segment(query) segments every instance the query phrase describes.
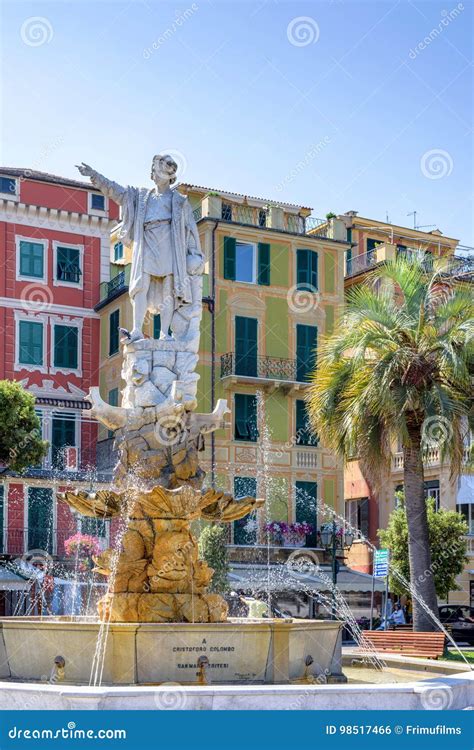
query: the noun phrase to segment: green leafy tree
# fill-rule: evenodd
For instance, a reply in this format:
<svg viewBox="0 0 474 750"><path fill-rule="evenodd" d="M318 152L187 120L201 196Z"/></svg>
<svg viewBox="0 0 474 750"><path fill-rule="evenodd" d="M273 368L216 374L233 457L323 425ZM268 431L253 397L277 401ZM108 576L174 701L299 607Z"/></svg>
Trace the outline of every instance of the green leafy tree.
<svg viewBox="0 0 474 750"><path fill-rule="evenodd" d="M214 571L212 581L209 588L212 592L224 594L229 588L228 579L229 565L226 544L226 530L222 525L213 524L205 526L201 532L198 543L200 555Z"/></svg>
<svg viewBox="0 0 474 750"><path fill-rule="evenodd" d="M312 423L325 444L347 460L356 452L362 470L372 486L379 486L390 475L393 446L400 440L404 462L404 483L408 531L408 557L412 589L436 616L437 602L434 578L424 576L431 564L427 509L424 494L424 456L434 445L439 447L442 459L449 461L453 478L459 475L468 425L473 422L470 370L474 351L474 300L469 288L451 281L445 267L416 256L408 259L403 257L380 265L369 275L367 281L349 292L345 313L331 337L324 341L318 355L319 359L309 397L309 410ZM414 630L429 631L436 628L435 622L419 601L413 598Z"/></svg>
<svg viewBox="0 0 474 750"><path fill-rule="evenodd" d="M31 465L37 465L47 452L48 443L41 438L41 424L39 418L34 409L35 399L33 395L26 391L17 381L1 380L0 385L0 462L4 468L19 472Z"/></svg>
<svg viewBox="0 0 474 750"><path fill-rule="evenodd" d="M462 514L442 508L436 511L434 498L428 498L426 502L429 541L431 554L431 568L425 572L425 576L433 578L437 596L441 599L447 599L450 591L460 590L455 578L461 574L467 561L467 543L465 536L468 532L468 526ZM408 548L408 524L403 492L397 494L399 506L392 512L386 529L377 531L382 547L390 548L391 560L394 568L406 579L410 578ZM399 595L409 593L398 577L392 574L390 578L390 590Z"/></svg>

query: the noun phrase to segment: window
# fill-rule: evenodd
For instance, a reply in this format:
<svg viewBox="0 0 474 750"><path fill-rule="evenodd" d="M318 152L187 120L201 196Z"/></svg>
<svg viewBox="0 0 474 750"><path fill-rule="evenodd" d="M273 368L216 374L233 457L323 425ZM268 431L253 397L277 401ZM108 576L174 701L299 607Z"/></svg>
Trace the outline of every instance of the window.
<svg viewBox="0 0 474 750"><path fill-rule="evenodd" d="M258 343L257 342L257 331L258 323L257 319L238 316L235 317L235 374L246 376L257 377L258 373L257 360Z"/></svg>
<svg viewBox="0 0 474 750"><path fill-rule="evenodd" d="M226 221L232 221L232 205L228 203L223 202L221 208L221 218Z"/></svg>
<svg viewBox="0 0 474 750"><path fill-rule="evenodd" d="M315 547L317 543L317 483L308 481L296 481L295 511L296 521L309 523L313 529L312 533L308 534L306 538L305 546L310 547Z"/></svg>
<svg viewBox="0 0 474 750"><path fill-rule="evenodd" d="M439 480L429 480L424 482L424 489L425 499L429 498L433 498L435 501L435 509L439 511L440 503L440 484Z"/></svg>
<svg viewBox="0 0 474 750"><path fill-rule="evenodd" d="M59 416L52 417L51 440L51 459L53 468L61 470L65 468L66 462L66 454L65 449L68 447L76 447L76 426L75 413L64 413Z"/></svg>
<svg viewBox="0 0 474 750"><path fill-rule="evenodd" d="M316 360L317 334L317 327L313 326L297 324L296 329L296 377L298 382L304 382L308 380L314 369Z"/></svg>
<svg viewBox="0 0 474 750"><path fill-rule="evenodd" d="M319 438L312 432L305 401L301 400L296 400L296 418L295 422L296 426L296 444L306 446L317 446L319 442Z"/></svg>
<svg viewBox="0 0 474 750"><path fill-rule="evenodd" d="M104 519L99 518L95 517L87 517L83 516L81 519L81 533L90 535L94 537L105 538L107 533L108 522Z"/></svg>
<svg viewBox="0 0 474 750"><path fill-rule="evenodd" d="M19 364L43 366L43 323L23 320L19 320L19 333L18 360Z"/></svg>
<svg viewBox="0 0 474 750"><path fill-rule="evenodd" d="M74 369L78 369L78 328L74 326L62 325L54 325L54 368Z"/></svg>
<svg viewBox="0 0 474 750"><path fill-rule="evenodd" d="M119 391L118 388L114 388L109 391L108 396L108 403L112 406L118 406L119 395ZM108 433L108 437L111 438L114 436L114 430L109 430Z"/></svg>
<svg viewBox="0 0 474 750"><path fill-rule="evenodd" d="M352 228L347 228L346 231L346 238L347 242L351 242L352 244Z"/></svg>
<svg viewBox="0 0 474 750"><path fill-rule="evenodd" d="M257 525L256 512L254 511L246 517L233 522L234 540L234 544L239 545L254 545L257 541ZM256 497L257 487L256 479L252 477L234 477L234 495L236 498L245 496Z"/></svg>
<svg viewBox="0 0 474 750"><path fill-rule="evenodd" d="M369 501L367 497L355 500L348 500L345 505L346 513L346 519L351 526L360 531L365 538L368 538L369 530Z"/></svg>
<svg viewBox="0 0 474 750"><path fill-rule="evenodd" d="M79 284L82 273L80 266L80 249L73 247L56 246L55 250L56 256L56 280L70 284Z"/></svg>
<svg viewBox="0 0 474 750"><path fill-rule="evenodd" d="M109 319L109 356L116 354L119 350L119 333L120 311L116 310L110 314Z"/></svg>
<svg viewBox="0 0 474 750"><path fill-rule="evenodd" d="M463 515L468 526L468 534L474 535L474 503L464 503L456 505L457 512Z"/></svg>
<svg viewBox="0 0 474 750"><path fill-rule="evenodd" d="M105 195L98 193L90 193L90 209L100 211L105 211Z"/></svg>
<svg viewBox="0 0 474 750"><path fill-rule="evenodd" d="M119 260L123 259L124 254L123 251L123 244L122 242L118 242L114 244L114 260L115 262Z"/></svg>
<svg viewBox="0 0 474 750"><path fill-rule="evenodd" d="M224 237L224 278L240 282L266 285L270 285L270 244L266 243L259 243L257 244L237 241L234 237Z"/></svg>
<svg viewBox="0 0 474 750"><path fill-rule="evenodd" d="M45 247L44 242L37 242L25 240L19 240L19 276L38 279L44 279L44 272L45 265L44 261Z"/></svg>
<svg viewBox="0 0 474 750"><path fill-rule="evenodd" d="M267 219L267 211L264 209L259 209L258 214L258 225L261 227L266 227Z"/></svg>
<svg viewBox="0 0 474 750"><path fill-rule="evenodd" d="M371 238L367 238L366 243L366 250L367 256L371 259L375 257L375 253L376 247L382 241Z"/></svg>
<svg viewBox="0 0 474 750"><path fill-rule="evenodd" d="M257 403L255 395L239 394L235 394L234 399L235 410L234 408L235 418L234 439L256 442L258 437L257 420Z"/></svg>
<svg viewBox="0 0 474 750"><path fill-rule="evenodd" d="M397 244L397 255L407 255L407 246L402 244Z"/></svg>
<svg viewBox="0 0 474 750"><path fill-rule="evenodd" d="M0 176L0 193L4 194L8 194L14 196L17 194L17 182L15 178Z"/></svg>
<svg viewBox="0 0 474 750"><path fill-rule="evenodd" d="M297 249L297 271L296 278L298 289L313 292L317 291L318 287L318 253L307 249Z"/></svg>

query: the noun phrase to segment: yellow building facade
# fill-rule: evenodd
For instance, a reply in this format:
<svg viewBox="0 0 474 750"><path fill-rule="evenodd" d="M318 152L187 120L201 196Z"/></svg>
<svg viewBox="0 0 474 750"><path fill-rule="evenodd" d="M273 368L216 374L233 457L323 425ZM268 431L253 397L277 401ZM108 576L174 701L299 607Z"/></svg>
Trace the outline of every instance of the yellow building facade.
<svg viewBox="0 0 474 750"><path fill-rule="evenodd" d="M209 437L200 461L210 483L239 495L246 493L268 498L257 518L234 523L228 542L239 547L255 547L266 542L263 525L271 521L307 521L313 528L306 541L307 546L317 547L317 530L323 521L323 502L343 515L344 507L343 465L308 431L304 401L319 342L333 327L344 300L344 255L351 245L346 240L309 232L323 223L310 217L310 208L288 204L274 204L261 199L184 184L177 188L187 196L193 208L206 261L199 361L198 411L211 412L218 398L226 398L230 409L227 426ZM131 308L127 292L132 250L120 244L117 227L111 235L111 281L102 285L101 300L97 308L101 316L100 388L102 397L111 403L120 403L121 379L121 356L117 334L118 326L131 329ZM99 466L112 462L110 436L102 429L99 446ZM159 336L159 318L147 319L145 334Z"/></svg>

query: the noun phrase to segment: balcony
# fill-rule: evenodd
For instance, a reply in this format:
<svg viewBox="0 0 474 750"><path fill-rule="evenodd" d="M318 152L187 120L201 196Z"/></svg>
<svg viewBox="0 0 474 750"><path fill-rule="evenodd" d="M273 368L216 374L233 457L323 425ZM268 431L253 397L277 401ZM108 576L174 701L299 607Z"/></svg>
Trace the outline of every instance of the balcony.
<svg viewBox="0 0 474 750"><path fill-rule="evenodd" d="M442 464L442 458L440 448L436 446L427 448L423 463L427 466L438 466ZM392 471L397 472L403 471L404 467L403 452L397 452L392 457ZM463 452L463 464L469 464L471 449L466 447Z"/></svg>
<svg viewBox="0 0 474 750"><path fill-rule="evenodd" d="M427 272L431 272L433 268L433 261L437 258L431 252L409 247L398 247L386 242L378 245L368 253L353 256L347 259L345 277L353 277L368 271L381 263L400 257L410 260L421 257ZM474 272L474 257L471 255L464 257L454 255L446 258L446 266L440 270L442 274L461 280L473 281Z"/></svg>
<svg viewBox="0 0 474 750"><path fill-rule="evenodd" d="M289 391L297 391L305 388L310 384L306 379L311 370L306 363L300 362L296 359L288 359L265 356L248 356L244 357L238 356L234 353L221 354L221 378L229 383L247 383L256 385L272 391L279 387Z"/></svg>
<svg viewBox="0 0 474 750"><path fill-rule="evenodd" d="M130 279L131 264L129 264L108 282L102 282L100 285L100 295L99 308L108 303L124 292L128 290L129 279Z"/></svg>
<svg viewBox="0 0 474 750"><path fill-rule="evenodd" d="M264 207L252 206L242 203L226 202L221 196L208 194L193 210L194 217L197 222L206 218L217 219L224 222L267 229L271 229L290 234L304 235L309 234L325 239L333 239L329 235L329 228L326 220L311 216L306 216L286 211L284 207L276 206L268 206Z"/></svg>

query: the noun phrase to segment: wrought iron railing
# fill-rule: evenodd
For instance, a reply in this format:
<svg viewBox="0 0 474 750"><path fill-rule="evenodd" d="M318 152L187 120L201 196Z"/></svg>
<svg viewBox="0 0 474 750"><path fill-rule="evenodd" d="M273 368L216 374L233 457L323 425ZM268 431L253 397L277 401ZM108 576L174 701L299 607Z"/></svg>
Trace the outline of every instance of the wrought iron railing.
<svg viewBox="0 0 474 750"><path fill-rule="evenodd" d="M371 252L353 256L351 258L347 258L346 265L346 276L350 277L374 267L377 263L375 251L369 251Z"/></svg>
<svg viewBox="0 0 474 750"><path fill-rule="evenodd" d="M305 382L311 369L310 363L300 362L296 359L287 359L268 356L253 356L251 355L239 356L234 353L221 354L221 379L232 375L236 376L249 377L290 382Z"/></svg>
<svg viewBox="0 0 474 750"><path fill-rule="evenodd" d="M130 273L130 264L129 264L108 282L102 282L100 285L100 302L114 296L120 292L126 290L128 286Z"/></svg>

